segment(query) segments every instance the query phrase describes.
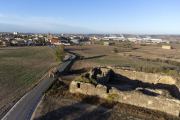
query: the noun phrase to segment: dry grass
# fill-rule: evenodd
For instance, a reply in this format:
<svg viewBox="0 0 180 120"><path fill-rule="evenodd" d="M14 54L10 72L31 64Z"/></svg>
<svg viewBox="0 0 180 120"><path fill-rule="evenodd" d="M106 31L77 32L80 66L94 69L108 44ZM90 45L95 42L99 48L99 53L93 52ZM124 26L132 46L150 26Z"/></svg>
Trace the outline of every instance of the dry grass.
<svg viewBox="0 0 180 120"><path fill-rule="evenodd" d="M47 46L33 46L31 47L13 47L1 48L0 51L0 92L0 114L1 114L15 101L26 92L43 77L44 74L49 71L49 69L53 67L58 65L58 63L54 60L53 55L53 49Z"/></svg>
<svg viewBox="0 0 180 120"><path fill-rule="evenodd" d="M116 46L106 46L98 44L91 45L75 46L67 46L64 48L68 51L80 56L80 58L73 63L72 69L81 69L85 67L95 67L99 65L108 65L115 66L113 65L128 66L134 67L139 66L143 66L150 67L148 66L155 67L159 66L158 67L162 66L162 62L155 62L142 60L142 58L144 59L148 58L151 59L155 59L157 58L171 60L180 62L180 59L176 59L180 57L180 48L178 48L178 45L180 46L180 44L172 44L172 46L176 48L177 49L166 50L161 48L156 45L153 45L141 46L137 44L130 42L116 42ZM176 68L176 66L164 63L163 66L168 67L172 67ZM114 54L112 52L114 48L118 48L118 53ZM128 46L132 46L133 47L128 47ZM171 57L167 57L169 56L171 56Z"/></svg>

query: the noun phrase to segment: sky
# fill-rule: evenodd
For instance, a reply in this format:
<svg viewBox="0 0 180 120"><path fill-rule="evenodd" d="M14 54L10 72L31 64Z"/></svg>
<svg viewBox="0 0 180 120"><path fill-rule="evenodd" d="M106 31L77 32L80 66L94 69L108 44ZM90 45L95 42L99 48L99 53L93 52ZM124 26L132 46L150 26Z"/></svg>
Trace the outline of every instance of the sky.
<svg viewBox="0 0 180 120"><path fill-rule="evenodd" d="M41 33L45 34L48 32L55 34L67 33L72 34L140 34L180 34L180 0L0 0L0 32L9 32L32 33Z"/></svg>

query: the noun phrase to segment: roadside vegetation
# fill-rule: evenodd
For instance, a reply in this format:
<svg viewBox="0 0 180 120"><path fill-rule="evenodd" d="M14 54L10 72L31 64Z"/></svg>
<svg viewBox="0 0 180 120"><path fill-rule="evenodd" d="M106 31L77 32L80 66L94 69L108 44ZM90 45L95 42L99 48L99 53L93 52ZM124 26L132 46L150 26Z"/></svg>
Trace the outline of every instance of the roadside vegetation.
<svg viewBox="0 0 180 120"><path fill-rule="evenodd" d="M61 63L65 57L66 55L66 53L64 49L64 45L59 45L58 47L57 45L57 50L54 51L54 58L57 62Z"/></svg>
<svg viewBox="0 0 180 120"><path fill-rule="evenodd" d="M31 47L11 47L1 48L0 51L0 102L0 114L2 114L7 108L13 104L13 102L17 100L24 94L28 91L45 76L48 71L55 66L59 65L58 64L53 58L53 49L47 46L33 46Z"/></svg>

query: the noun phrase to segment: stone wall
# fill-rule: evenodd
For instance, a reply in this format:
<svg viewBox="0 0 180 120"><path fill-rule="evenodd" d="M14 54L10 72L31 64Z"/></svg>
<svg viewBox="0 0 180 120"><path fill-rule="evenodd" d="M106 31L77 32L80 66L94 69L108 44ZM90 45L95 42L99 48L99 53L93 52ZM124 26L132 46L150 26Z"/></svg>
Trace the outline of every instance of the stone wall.
<svg viewBox="0 0 180 120"><path fill-rule="evenodd" d="M102 72L107 71L106 69L111 70L113 71L115 75L114 75L113 79L124 81L130 80L131 81L136 80L140 81L144 83L149 83L161 89L165 89L170 90L171 94L173 94L176 98L180 99L180 88L179 83L178 85L176 79L170 76L160 74L148 73L147 73L135 71L131 70L133 69L127 70L127 68L123 67L115 67L107 66L109 67L104 67L100 68Z"/></svg>
<svg viewBox="0 0 180 120"><path fill-rule="evenodd" d="M173 85L171 84L176 84L176 80L170 76L162 75L161 74L147 73L134 71L126 70L116 67L110 67L110 66L106 68L101 68L102 72L106 69L111 69L116 75L116 77L121 79L122 80L126 80L127 78L133 80L137 80L147 83L151 83L155 84L159 83Z"/></svg>
<svg viewBox="0 0 180 120"><path fill-rule="evenodd" d="M179 116L180 108L180 101L176 99L171 99L161 96L156 96L156 97L143 94L142 92L134 90L132 91L121 91L113 87L110 87L112 88L108 90L107 87L100 84L94 85L95 84L83 83L75 80L71 82L70 87L70 91L71 93L75 93L78 92L83 94L99 96L101 98L107 99L108 94L117 94L118 96L118 97L117 101L123 103L134 105L151 109L156 110L162 111L172 115Z"/></svg>
<svg viewBox="0 0 180 120"><path fill-rule="evenodd" d="M70 89L69 89L71 93L75 93L77 92L88 95L95 95L101 98L105 98L106 100L107 96L107 87L100 84L99 84L95 86L94 84L80 82L78 81L73 80L75 81L72 81L70 85Z"/></svg>

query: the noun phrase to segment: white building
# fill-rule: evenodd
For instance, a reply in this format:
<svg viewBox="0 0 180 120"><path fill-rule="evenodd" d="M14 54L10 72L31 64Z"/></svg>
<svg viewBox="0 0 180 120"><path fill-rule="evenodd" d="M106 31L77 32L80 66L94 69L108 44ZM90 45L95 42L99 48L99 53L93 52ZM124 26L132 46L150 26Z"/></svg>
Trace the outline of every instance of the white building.
<svg viewBox="0 0 180 120"><path fill-rule="evenodd" d="M13 32L14 35L17 35L19 33L17 32Z"/></svg>

